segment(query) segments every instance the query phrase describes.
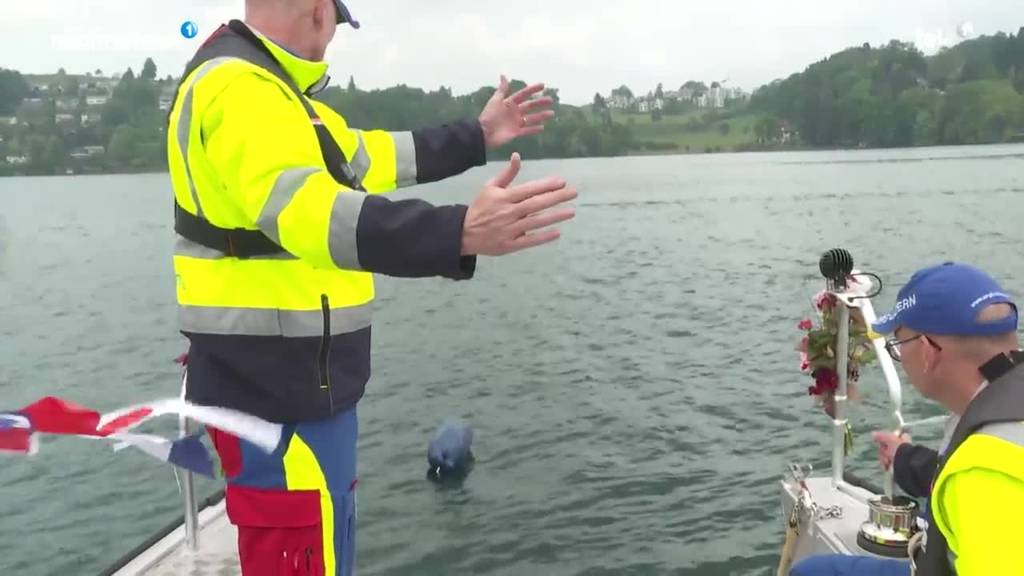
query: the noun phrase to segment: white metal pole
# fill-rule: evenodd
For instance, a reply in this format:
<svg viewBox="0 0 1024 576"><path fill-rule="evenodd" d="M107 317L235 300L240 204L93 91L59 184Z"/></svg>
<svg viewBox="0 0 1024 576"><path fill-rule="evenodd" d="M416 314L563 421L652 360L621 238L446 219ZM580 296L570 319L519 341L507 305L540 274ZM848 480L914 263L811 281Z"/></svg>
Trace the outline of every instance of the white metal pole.
<svg viewBox="0 0 1024 576"><path fill-rule="evenodd" d="M894 363L885 347L885 339L881 337L872 340L876 355L882 369L888 388L889 394L898 428L904 427L905 423L901 413L902 396L901 383ZM860 307L866 323L871 326L877 319L872 303L869 299L864 299Z"/></svg>
<svg viewBox="0 0 1024 576"><path fill-rule="evenodd" d="M838 301L839 311L839 320L836 350L838 381L838 387L835 397L835 414L833 436L832 476L833 486L837 487L842 483L845 463L845 430L847 422L848 379L849 344L849 327L850 313L849 308L843 301Z"/></svg>
<svg viewBox="0 0 1024 576"><path fill-rule="evenodd" d="M184 524L187 549L192 552L197 552L199 548L198 529L198 511L194 488L194 480L192 472L185 470L184 475L184 481L182 485L184 504ZM179 417L179 431L182 438L188 436L192 430L188 418L183 415ZM187 384L187 368L182 381L182 398L184 398Z"/></svg>
<svg viewBox="0 0 1024 576"><path fill-rule="evenodd" d="M893 411L893 415L896 422L896 433L901 434L906 426L902 413L902 393L901 384L893 361L885 347L885 338L875 338L872 342L878 360L881 366L888 388ZM865 320L869 326L877 319L871 300L865 299L862 304L861 309ZM884 487L885 495L891 499L894 495L895 487L894 473L891 466L885 473L885 483Z"/></svg>

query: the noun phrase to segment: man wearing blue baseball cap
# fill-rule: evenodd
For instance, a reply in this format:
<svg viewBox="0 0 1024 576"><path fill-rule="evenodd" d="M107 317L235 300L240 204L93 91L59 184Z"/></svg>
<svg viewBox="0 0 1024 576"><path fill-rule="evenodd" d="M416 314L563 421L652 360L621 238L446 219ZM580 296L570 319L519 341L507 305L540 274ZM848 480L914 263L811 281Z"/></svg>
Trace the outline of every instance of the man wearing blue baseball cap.
<svg viewBox="0 0 1024 576"><path fill-rule="evenodd" d="M342 114L312 97L328 84L326 50L342 24L360 27L347 5L339 0L245 0L245 21L231 20L204 42L186 68L168 119L168 160L175 201L175 271L180 330L189 340L186 399L196 404L229 408L284 425L282 443L272 454L225 432L209 430L227 480L225 503L228 518L235 524L242 575L287 574L352 575L355 562L358 407L370 380L374 274L406 278L472 279L478 256L501 256L555 241L560 231L551 227L574 217L575 189L557 176L513 185L521 165L517 154L499 175L488 180L472 203L436 206L419 199L390 200L384 193L403 187L446 179L486 163L486 151L541 131L554 113L540 83L511 94L505 77L478 117L404 132L350 127Z"/></svg>
<svg viewBox="0 0 1024 576"><path fill-rule="evenodd" d="M878 334L891 335L885 346L893 360L901 363L911 383L922 395L945 406L956 416L943 451L932 459L912 449L905 439L881 441L883 466L891 462L900 485L911 494L930 496L928 527L923 549L911 560L918 576L1024 574L1024 547L1020 546L1021 520L1024 516L1024 369L1018 369L1024 358L1019 348L1017 307L1011 297L987 273L966 264L947 263L918 271L898 294L894 309L871 327ZM806 559L792 568L792 576L911 574L911 562L869 558L821 556ZM922 494L920 475L930 471L930 489Z"/></svg>

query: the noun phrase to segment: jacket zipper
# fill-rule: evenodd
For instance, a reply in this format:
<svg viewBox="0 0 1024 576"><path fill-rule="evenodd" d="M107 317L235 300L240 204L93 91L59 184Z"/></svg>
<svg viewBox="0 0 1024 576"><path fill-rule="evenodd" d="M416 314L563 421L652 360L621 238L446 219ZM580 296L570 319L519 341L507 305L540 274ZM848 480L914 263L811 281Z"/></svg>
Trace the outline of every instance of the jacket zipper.
<svg viewBox="0 0 1024 576"><path fill-rule="evenodd" d="M329 374L329 361L331 338L330 315L330 306L327 294L321 294L321 302L323 318L323 332L319 355L319 371L320 389L328 391L330 402L333 411L333 393L331 389Z"/></svg>

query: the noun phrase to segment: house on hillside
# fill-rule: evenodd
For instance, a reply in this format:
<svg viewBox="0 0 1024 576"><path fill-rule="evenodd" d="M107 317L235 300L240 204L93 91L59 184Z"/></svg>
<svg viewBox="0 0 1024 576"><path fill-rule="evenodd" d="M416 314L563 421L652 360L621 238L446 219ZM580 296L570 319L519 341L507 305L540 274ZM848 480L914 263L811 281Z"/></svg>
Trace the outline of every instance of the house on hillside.
<svg viewBox="0 0 1024 576"><path fill-rule="evenodd" d="M623 110L629 109L633 103L633 99L621 94L614 94L606 100L608 107L612 109Z"/></svg>
<svg viewBox="0 0 1024 576"><path fill-rule="evenodd" d="M99 112L86 112L81 115L81 124L84 126L88 126L97 125L101 122L102 116Z"/></svg>
<svg viewBox="0 0 1024 576"><path fill-rule="evenodd" d="M744 101L749 99L749 95L742 89L737 87L737 88L726 89L726 101Z"/></svg>
<svg viewBox="0 0 1024 576"><path fill-rule="evenodd" d="M75 149L70 153L70 157L77 160L83 160L102 155L106 151L103 146L85 146Z"/></svg>
<svg viewBox="0 0 1024 576"><path fill-rule="evenodd" d="M110 78L100 75L95 75L82 79L81 84L91 89L101 88L106 89L114 87L120 82L120 75L115 74Z"/></svg>
<svg viewBox="0 0 1024 576"><path fill-rule="evenodd" d="M725 91L719 83L716 82L712 84L708 97L708 105L712 108L723 108L725 105Z"/></svg>
<svg viewBox="0 0 1024 576"><path fill-rule="evenodd" d="M780 141L784 144L786 144L796 140L797 132L793 126L787 120L779 120Z"/></svg>
<svg viewBox="0 0 1024 576"><path fill-rule="evenodd" d="M74 123L76 119L76 115L69 113L57 113L55 119L57 124L67 124Z"/></svg>
<svg viewBox="0 0 1024 576"><path fill-rule="evenodd" d="M56 109L59 111L72 111L77 109L78 101L77 97L68 98L70 97L62 97L57 99L56 100Z"/></svg>
<svg viewBox="0 0 1024 576"><path fill-rule="evenodd" d="M173 104L177 93L176 86L170 86L162 89L159 98L159 108L163 111L168 111Z"/></svg>
<svg viewBox="0 0 1024 576"><path fill-rule="evenodd" d="M50 101L45 101L40 98L30 98L23 101L17 110L18 122L23 124L38 125L46 124L53 121L53 111L49 106Z"/></svg>
<svg viewBox="0 0 1024 576"><path fill-rule="evenodd" d="M658 99L652 94L648 94L647 96L637 100L636 103L636 111L640 113L649 113L655 110L663 110L665 102L664 99Z"/></svg>
<svg viewBox="0 0 1024 576"><path fill-rule="evenodd" d="M82 88L91 94L97 94L102 93L109 94L116 87L117 82L108 80L100 77L94 77L96 78L91 78L82 84Z"/></svg>
<svg viewBox="0 0 1024 576"><path fill-rule="evenodd" d="M26 80L29 87L30 91L43 93L49 91L49 82L39 77L27 77Z"/></svg>

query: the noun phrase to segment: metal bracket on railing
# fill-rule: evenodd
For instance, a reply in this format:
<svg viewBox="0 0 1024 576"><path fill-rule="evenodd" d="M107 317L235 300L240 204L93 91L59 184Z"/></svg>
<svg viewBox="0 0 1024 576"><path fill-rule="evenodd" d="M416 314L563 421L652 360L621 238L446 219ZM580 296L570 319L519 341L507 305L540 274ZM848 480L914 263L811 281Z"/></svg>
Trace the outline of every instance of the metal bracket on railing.
<svg viewBox="0 0 1024 576"><path fill-rule="evenodd" d="M794 463L789 463L786 480L792 483L797 492L791 517L798 519L802 513L806 513L809 519L823 520L832 519L839 519L843 517L843 509L841 505L821 506L814 500L806 481L814 468L809 464L801 466Z"/></svg>

